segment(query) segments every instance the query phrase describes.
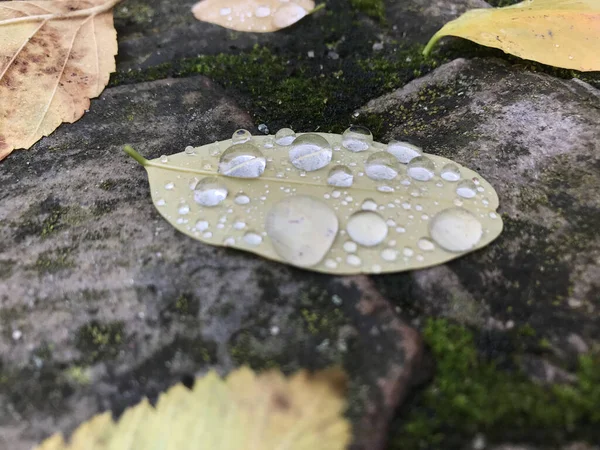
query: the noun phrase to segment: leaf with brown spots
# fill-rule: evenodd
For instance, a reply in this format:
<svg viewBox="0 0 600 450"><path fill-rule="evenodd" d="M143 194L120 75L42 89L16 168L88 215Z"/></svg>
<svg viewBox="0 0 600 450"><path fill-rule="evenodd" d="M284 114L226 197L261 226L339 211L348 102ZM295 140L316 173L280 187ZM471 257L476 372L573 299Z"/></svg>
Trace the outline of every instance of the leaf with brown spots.
<svg viewBox="0 0 600 450"><path fill-rule="evenodd" d="M113 25L112 9L120 0L47 0L43 1L0 1L0 161L15 149L30 147L42 137L50 134L63 122L71 123L79 119L90 105L90 98L98 97L108 82L110 73L115 70L115 56L117 52L116 32Z"/></svg>
<svg viewBox="0 0 600 450"><path fill-rule="evenodd" d="M44 442L35 450L115 450L198 450L202 449L221 450L341 450L347 448L350 440L350 425L342 415L345 405L343 398L346 377L338 370L329 370L314 374L302 371L287 379L278 371L273 370L259 375L245 367L232 372L225 381L213 372L196 381L191 391L179 384L160 396L155 409L145 400L125 412L116 424L109 413L100 414L80 426L73 434L68 445L58 433Z"/></svg>

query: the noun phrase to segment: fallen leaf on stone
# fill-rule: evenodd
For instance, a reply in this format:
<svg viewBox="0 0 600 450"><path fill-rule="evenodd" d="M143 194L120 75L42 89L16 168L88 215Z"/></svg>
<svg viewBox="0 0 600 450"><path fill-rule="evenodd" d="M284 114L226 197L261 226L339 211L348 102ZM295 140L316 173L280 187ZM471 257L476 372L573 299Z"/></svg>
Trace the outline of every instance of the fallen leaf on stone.
<svg viewBox="0 0 600 450"><path fill-rule="evenodd" d="M175 228L193 238L214 245L235 247L274 260L320 272L343 274L392 272L421 268L442 263L487 245L501 233L502 221L496 212L498 197L492 186L475 172L440 156L422 154L420 149L409 144L393 141L387 145L374 142L370 131L363 127L352 126L343 134L315 133L295 134L291 129L282 129L274 136L253 136L246 130L237 130L231 139L195 148L187 147L184 152L148 161L128 146L124 150L143 165L148 173L152 198L157 209Z"/></svg>
<svg viewBox="0 0 600 450"><path fill-rule="evenodd" d="M344 391L346 377L338 370L329 370L312 374L302 370L287 379L278 371L274 370L258 375L246 367L231 373L224 382L214 371L197 380L191 390L179 384L161 395L155 408L146 400L126 411L116 424L109 413L101 414L82 424L73 434L68 445L59 433L44 441L36 450L81 450L85 449L104 450L165 450L169 449L186 450L210 449L215 450L274 450L278 449L299 450L341 450L347 448L351 438L349 422L342 415L345 408Z"/></svg>
<svg viewBox="0 0 600 450"><path fill-rule="evenodd" d="M314 10L315 4L313 0L291 0L287 1L277 0L203 0L193 6L192 12L198 20L215 24L238 31L251 32L272 32L292 25Z"/></svg>
<svg viewBox="0 0 600 450"><path fill-rule="evenodd" d="M113 26L112 7L121 0L75 0L49 1L0 1L0 161L17 148L29 148L42 137L50 134L63 122L71 123L79 119L89 107L90 99L99 95L108 82L110 73L115 70L114 56L117 52L116 32Z"/></svg>
<svg viewBox="0 0 600 450"><path fill-rule="evenodd" d="M507 53L523 58L554 66L582 71L600 71L600 0L529 0L518 4L502 8L476 9L467 12L457 19L450 22L435 34L425 48L424 53L428 54L437 41L444 36L450 35L468 39L479 44L500 49Z"/></svg>

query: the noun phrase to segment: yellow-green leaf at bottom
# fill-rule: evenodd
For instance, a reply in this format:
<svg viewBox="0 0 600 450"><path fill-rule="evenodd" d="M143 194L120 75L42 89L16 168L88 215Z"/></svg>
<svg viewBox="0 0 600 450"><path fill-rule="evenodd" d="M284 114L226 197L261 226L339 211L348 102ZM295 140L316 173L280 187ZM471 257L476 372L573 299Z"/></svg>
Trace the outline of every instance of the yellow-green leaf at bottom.
<svg viewBox="0 0 600 450"><path fill-rule="evenodd" d="M395 272L426 267L442 263L489 244L502 231L502 221L495 211L498 206L498 197L490 184L475 172L440 156L422 154L418 148L405 143L393 143L389 146L372 141L369 130L363 129L369 138L356 137L346 145L357 151L345 148L341 134L307 133L280 139L281 145L271 136L250 136L246 130L240 130L242 138L250 140L234 145L231 139L195 148L190 147L183 152L148 161L131 149L127 151L147 169L154 204L162 216L181 232L208 244L238 248L274 260L320 272L343 274Z"/></svg>
<svg viewBox="0 0 600 450"><path fill-rule="evenodd" d="M584 71L600 71L600 0L530 0L504 8L475 9L467 12L458 18L448 23L433 36L424 51L426 55L440 38L450 35L468 39L482 45L501 49L505 52L522 58L536 61L553 66Z"/></svg>
<svg viewBox="0 0 600 450"><path fill-rule="evenodd" d="M34 450L274 450L343 450L350 443L350 424L342 415L346 405L342 395L345 377L336 369L313 374L302 370L287 380L278 370L257 375L248 368L242 368L230 374L225 382L213 372L196 380L192 391L179 384L161 395L155 409L146 400L126 411L117 423L113 422L109 413L101 414L84 423L75 432L67 445L58 433L44 442Z"/></svg>

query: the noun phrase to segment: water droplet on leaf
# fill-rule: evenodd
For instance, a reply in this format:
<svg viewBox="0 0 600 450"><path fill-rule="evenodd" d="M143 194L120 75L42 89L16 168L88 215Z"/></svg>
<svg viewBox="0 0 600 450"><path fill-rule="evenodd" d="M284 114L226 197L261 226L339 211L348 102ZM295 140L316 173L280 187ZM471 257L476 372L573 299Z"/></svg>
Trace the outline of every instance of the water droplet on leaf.
<svg viewBox="0 0 600 450"><path fill-rule="evenodd" d="M261 176L265 169L266 165L266 159L262 152L253 145L249 143L244 143L233 145L224 151L220 158L218 170L221 174L231 177L242 178L257 178Z"/></svg>
<svg viewBox="0 0 600 450"><path fill-rule="evenodd" d="M235 199L235 203L239 205L245 205L249 203L250 203L250 198L246 195L242 193L240 193L236 195Z"/></svg>
<svg viewBox="0 0 600 450"><path fill-rule="evenodd" d="M238 129L233 133L232 138L232 143L235 144L239 144L247 142L251 140L252 136L250 132L244 129Z"/></svg>
<svg viewBox="0 0 600 450"><path fill-rule="evenodd" d="M390 154L386 152L375 152L368 157L365 164L365 171L368 177L374 180L390 180L395 178L398 174L397 160Z"/></svg>
<svg viewBox="0 0 600 450"><path fill-rule="evenodd" d="M430 236L439 246L448 251L453 252L462 252L474 248L481 238L483 233L482 225L476 217L472 213L465 209L461 208L450 208L442 211L435 215L431 221L429 226Z"/></svg>
<svg viewBox="0 0 600 450"><path fill-rule="evenodd" d="M309 267L318 264L330 250L338 231L338 219L334 211L326 204L321 201L309 196L294 196L282 199L274 205L269 212L266 221L266 231L277 254L288 262L301 267Z"/></svg>
<svg viewBox="0 0 600 450"><path fill-rule="evenodd" d="M225 200L228 194L228 191L225 185L216 177L206 177L198 182L194 190L194 199L199 205L210 207L215 206Z"/></svg>
<svg viewBox="0 0 600 450"><path fill-rule="evenodd" d="M289 152L289 157L290 161L296 168L307 171L314 171L324 167L331 161L332 155L332 148L326 139L316 134L302 134L294 140Z"/></svg>
<svg viewBox="0 0 600 450"><path fill-rule="evenodd" d="M282 128L276 133L275 137L275 141L278 145L285 146L291 145L296 137L296 133L292 129L288 128Z"/></svg>
<svg viewBox="0 0 600 450"><path fill-rule="evenodd" d="M406 142L392 140L388 144L387 148L387 152L393 155L400 162L404 164L408 164L412 159L417 157L422 156L422 150L418 147Z"/></svg>
<svg viewBox="0 0 600 450"><path fill-rule="evenodd" d="M460 180L461 177L459 167L455 164L449 163L444 165L442 169L440 174L441 178L447 181L451 181L452 182Z"/></svg>
<svg viewBox="0 0 600 450"><path fill-rule="evenodd" d="M271 13L271 11L269 7L265 5L259 5L255 10L254 15L257 17L261 18L269 16Z"/></svg>
<svg viewBox="0 0 600 450"><path fill-rule="evenodd" d="M263 239L262 238L258 233L250 231L246 233L243 237L244 243L245 241L248 245L257 246L261 244Z"/></svg>
<svg viewBox="0 0 600 450"><path fill-rule="evenodd" d="M340 187L348 187L352 186L353 182L353 175L351 170L347 166L339 165L332 168L329 173L327 180L328 184L333 186Z"/></svg>
<svg viewBox="0 0 600 450"><path fill-rule="evenodd" d="M472 198L476 196L476 185L470 180L464 180L457 184L456 192L459 196L467 199Z"/></svg>
<svg viewBox="0 0 600 450"><path fill-rule="evenodd" d="M386 238L388 231L387 225L382 217L378 213L371 211L360 211L353 214L349 219L346 228L348 234L352 240L360 245L367 247L375 246L381 243Z"/></svg>
<svg viewBox="0 0 600 450"><path fill-rule="evenodd" d="M423 251L432 251L436 248L434 244L430 239L426 238L422 238L417 242L417 246Z"/></svg>
<svg viewBox="0 0 600 450"><path fill-rule="evenodd" d="M432 161L428 158L423 156L419 156L412 159L409 163L407 168L407 172L410 177L416 180L421 181L427 181L433 178L435 171L435 167Z"/></svg>
<svg viewBox="0 0 600 450"><path fill-rule="evenodd" d="M287 3L275 11L273 15L273 25L277 28L285 28L295 23L305 17L307 13L305 9L298 5L294 3Z"/></svg>
<svg viewBox="0 0 600 450"><path fill-rule="evenodd" d="M342 146L348 150L355 152L359 152L367 150L373 141L373 137L371 132L365 127L352 125L342 134Z"/></svg>

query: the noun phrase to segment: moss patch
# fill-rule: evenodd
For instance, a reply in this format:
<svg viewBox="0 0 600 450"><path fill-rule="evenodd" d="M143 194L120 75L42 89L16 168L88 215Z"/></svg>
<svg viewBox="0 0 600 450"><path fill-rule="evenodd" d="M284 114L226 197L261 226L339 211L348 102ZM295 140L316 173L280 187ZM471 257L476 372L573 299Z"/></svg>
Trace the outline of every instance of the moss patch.
<svg viewBox="0 0 600 450"><path fill-rule="evenodd" d="M383 0L350 0L353 9L357 10L373 18L377 19L382 22L385 21L385 5Z"/></svg>
<svg viewBox="0 0 600 450"><path fill-rule="evenodd" d="M41 253L35 263L33 267L40 275L58 272L62 270L75 267L75 264L71 255L71 248L67 247L63 247L58 249Z"/></svg>
<svg viewBox="0 0 600 450"><path fill-rule="evenodd" d="M519 442L540 441L557 444L575 437L579 439L597 439L600 422L600 411L597 407L600 402L600 357L587 355L580 357L577 382L572 385L555 385L547 388L533 383L521 373L500 370L494 363L483 361L478 357L474 337L471 331L442 319L430 319L426 325L423 335L437 362L437 370L432 383L404 407L405 414L399 417L393 429L392 449L443 448L448 449L461 448L465 441L480 431L490 440L514 440Z"/></svg>
<svg viewBox="0 0 600 450"><path fill-rule="evenodd" d="M92 321L78 329L76 334L75 343L76 348L82 353L82 362L90 365L103 360L108 360L116 358L125 341L123 322L118 322L101 323L97 321Z"/></svg>

